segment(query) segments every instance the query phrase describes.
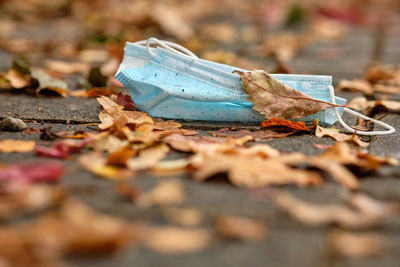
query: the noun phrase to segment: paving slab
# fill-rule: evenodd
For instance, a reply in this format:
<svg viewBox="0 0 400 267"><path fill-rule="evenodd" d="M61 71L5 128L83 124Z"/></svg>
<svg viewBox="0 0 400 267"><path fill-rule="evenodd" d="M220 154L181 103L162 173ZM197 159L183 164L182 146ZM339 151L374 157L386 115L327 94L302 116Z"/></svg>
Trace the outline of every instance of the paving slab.
<svg viewBox="0 0 400 267"><path fill-rule="evenodd" d="M91 99L70 97L64 98L60 97L48 98L43 98L29 95L19 94L0 94L0 118L3 118L7 116L12 116L27 120L55 122L84 123L99 122L98 115L101 109L96 100L97 99Z"/></svg>

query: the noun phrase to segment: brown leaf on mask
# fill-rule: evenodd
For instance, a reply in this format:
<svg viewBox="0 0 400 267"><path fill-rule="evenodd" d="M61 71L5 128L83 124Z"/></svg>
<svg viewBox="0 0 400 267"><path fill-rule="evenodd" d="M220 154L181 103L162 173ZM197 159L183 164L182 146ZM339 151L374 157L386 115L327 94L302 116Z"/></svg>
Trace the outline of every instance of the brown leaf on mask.
<svg viewBox="0 0 400 267"><path fill-rule="evenodd" d="M378 256L382 254L387 245L387 240L382 236L377 234L371 233L353 233L341 231L335 231L330 233L327 240L328 246L332 251L333 253L342 255L347 257L356 258L360 258L374 256Z"/></svg>
<svg viewBox="0 0 400 267"><path fill-rule="evenodd" d="M179 203L183 201L185 197L184 186L180 181L176 180L170 181L162 181L151 190L147 192L140 194L136 200L136 203L140 206L144 208L154 205L168 205L175 204Z"/></svg>
<svg viewBox="0 0 400 267"><path fill-rule="evenodd" d="M343 204L316 204L304 201L297 198L286 192L276 192L273 197L273 202L279 207L284 210L297 220L308 225L317 225L336 224L342 227L356 229L369 227L377 225L383 220L392 216L398 213L400 207L398 203L382 203L364 195L360 196L369 200L367 201L364 200L362 205L357 205L357 200L353 200L360 197L356 193L350 201L351 207ZM383 209L383 212L377 212L377 206Z"/></svg>
<svg viewBox="0 0 400 267"><path fill-rule="evenodd" d="M263 187L267 185L274 185L295 184L299 186L316 186L322 184L322 179L318 173L311 171L294 169L283 163L278 158L264 159L257 158L246 155L226 155L222 154L212 155L203 155L199 154L193 158L192 165L197 171L194 174L194 179L201 181L208 179L217 174L222 173L227 173L228 178L231 183L238 187L253 188Z"/></svg>
<svg viewBox="0 0 400 267"><path fill-rule="evenodd" d="M250 242L258 242L265 238L267 231L265 224L261 222L256 220L243 217L233 216L222 216L216 219L216 229L218 234L225 238L230 239L235 239Z"/></svg>
<svg viewBox="0 0 400 267"><path fill-rule="evenodd" d="M319 125L317 125L315 132L315 136L319 137L320 138L324 136L328 136L332 138L337 141L341 142L348 141L352 141L358 145L363 148L367 147L371 144L370 143L363 141L355 134L350 135L342 133L340 133L340 130L332 127L330 128L324 128Z"/></svg>
<svg viewBox="0 0 400 267"><path fill-rule="evenodd" d="M276 118L272 118L261 122L261 127L265 127L265 128L269 127L280 126L294 130L305 131L311 132L311 128L306 127L305 122L301 121L293 122L295 121L290 121L282 119Z"/></svg>
<svg viewBox="0 0 400 267"><path fill-rule="evenodd" d="M308 96L295 89L288 86L267 74L267 73L261 70L254 70L256 71L247 72L233 71L240 75L242 80L243 90L248 96L250 102L254 103L253 109L264 115L266 119L270 118L291 119L299 118L316 113L322 110L336 106L334 104L318 100Z"/></svg>
<svg viewBox="0 0 400 267"><path fill-rule="evenodd" d="M5 140L0 140L0 152L5 153L23 153L28 152L33 150L35 146L35 141L14 140L12 139L3 139Z"/></svg>
<svg viewBox="0 0 400 267"><path fill-rule="evenodd" d="M173 254L192 253L204 250L211 243L212 237L209 231L205 229L199 228L183 228L168 226L163 227L157 227L159 228L151 227L144 231L143 238L143 242L146 247L156 252L167 254Z"/></svg>
<svg viewBox="0 0 400 267"><path fill-rule="evenodd" d="M137 171L140 170L144 170L149 169L157 165L167 154L170 150L168 146L164 144L159 144L159 145L141 150L138 157L133 158L128 160L126 163L128 169Z"/></svg>

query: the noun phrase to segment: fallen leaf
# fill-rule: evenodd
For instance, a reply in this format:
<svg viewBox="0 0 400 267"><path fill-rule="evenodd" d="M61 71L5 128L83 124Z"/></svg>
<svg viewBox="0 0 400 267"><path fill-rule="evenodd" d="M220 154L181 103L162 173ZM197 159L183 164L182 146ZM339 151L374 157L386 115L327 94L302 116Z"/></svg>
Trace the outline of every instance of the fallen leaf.
<svg viewBox="0 0 400 267"><path fill-rule="evenodd" d="M322 110L333 107L337 105L312 98L284 84L261 70L257 70L249 72L245 72L233 71L236 73L240 74L242 81L244 91L248 96L250 102L254 103L253 109L254 109L264 115L267 119L269 118L292 119L299 118L316 113Z"/></svg>
<svg viewBox="0 0 400 267"><path fill-rule="evenodd" d="M0 242L3 248L10 240L4 237L13 236L22 242L13 242L8 244L9 251L22 249L23 248L38 257L43 254L44 249L47 255L61 256L74 255L96 255L100 254L104 255L116 253L115 252L131 245L136 239L138 228L134 225L117 218L97 213L81 202L75 199L69 199L63 203L60 207L31 222L18 226L1 227L0 232ZM3 253L7 254L3 249L0 253L1 257Z"/></svg>
<svg viewBox="0 0 400 267"><path fill-rule="evenodd" d="M241 138L221 138L205 136L185 136L177 134L172 134L168 136L163 138L163 142L171 146L173 149L184 152L205 153L213 154L217 151L221 151L238 147L242 146L249 141L254 139L250 136L245 136Z"/></svg>
<svg viewBox="0 0 400 267"><path fill-rule="evenodd" d="M207 230L199 228L183 228L168 226L155 228L155 227L148 228L145 232L143 236L143 244L148 248L156 252L167 254L175 254L192 253L204 250L211 242L211 234Z"/></svg>
<svg viewBox="0 0 400 267"><path fill-rule="evenodd" d="M179 203L183 201L185 196L184 187L182 183L176 180L170 181L162 181L151 190L147 192L140 194L136 200L137 204L142 207L148 207L154 205L169 205Z"/></svg>
<svg viewBox="0 0 400 267"><path fill-rule="evenodd" d="M107 164L110 165L114 165L119 166L126 167L128 160L136 154L136 151L130 148L125 147L120 150L116 151L115 151L109 154L107 160Z"/></svg>
<svg viewBox="0 0 400 267"><path fill-rule="evenodd" d="M130 159L126 162L127 167L131 170L142 170L149 169L153 167L159 163L166 155L170 150L168 146L164 144L160 144L158 145L153 147L147 148L141 151L140 152L138 157Z"/></svg>
<svg viewBox="0 0 400 267"><path fill-rule="evenodd" d="M367 147L371 144L370 143L363 141L355 134L350 135L342 133L340 133L340 130L336 128L330 127L332 128L324 128L319 125L317 125L315 132L315 136L316 136L320 138L324 136L328 136L333 138L335 140L341 142L348 141L352 141L358 145L363 148Z"/></svg>
<svg viewBox="0 0 400 267"><path fill-rule="evenodd" d="M70 62L58 60L46 60L46 64L48 69L59 73L66 74L84 73L86 72L90 69L90 65L86 63L82 62Z"/></svg>
<svg viewBox="0 0 400 267"><path fill-rule="evenodd" d="M248 188L256 188L268 185L274 185L295 184L299 186L316 186L322 184L322 179L318 173L311 171L294 169L283 163L278 158L264 159L253 157L249 157L249 155L226 155L222 154L218 155L199 155L193 159L192 165L196 170L193 178L199 181L203 181L219 173L226 173L230 182L236 186Z"/></svg>
<svg viewBox="0 0 400 267"><path fill-rule="evenodd" d="M40 137L41 140L48 141L49 141L55 140L62 137L57 134L57 133L53 131L51 126L50 126L40 129L41 134Z"/></svg>
<svg viewBox="0 0 400 267"><path fill-rule="evenodd" d="M107 158L103 157L101 153L96 152L92 152L79 157L79 161L82 166L94 174L98 176L107 178L115 180L120 180L132 178L136 173L125 168L115 166L107 165Z"/></svg>
<svg viewBox="0 0 400 267"><path fill-rule="evenodd" d="M352 80L341 80L335 89L339 91L345 90L356 91L361 92L366 95L372 95L374 91L372 85L368 82L364 80L356 79Z"/></svg>
<svg viewBox="0 0 400 267"><path fill-rule="evenodd" d="M5 153L21 153L28 152L33 150L35 146L35 141L14 140L10 139L3 139L5 140L0 140L0 152Z"/></svg>
<svg viewBox="0 0 400 267"><path fill-rule="evenodd" d="M297 198L286 192L275 192L273 199L274 203L279 207L284 210L297 220L305 224L314 226L317 225L336 224L342 227L355 229L371 227L380 223L381 221L397 214L399 210L399 205L397 204L375 202L370 197L370 204L358 206L351 203L355 201L350 201L352 207L342 204L317 204L304 201ZM385 208L385 212L377 214L375 206L378 204Z"/></svg>
<svg viewBox="0 0 400 267"><path fill-rule="evenodd" d="M293 130L306 131L311 131L311 129L307 127L306 128L305 122L301 121L293 122L295 121L290 121L282 119L276 118L272 118L261 122L261 127L265 127L265 128L269 127L278 126L282 126Z"/></svg>
<svg viewBox="0 0 400 267"><path fill-rule="evenodd" d="M267 231L266 226L262 222L255 220L243 217L233 216L225 216L227 215L217 218L216 223L216 229L218 234L225 238L232 239L236 239L249 242L258 242L265 238Z"/></svg>
<svg viewBox="0 0 400 267"><path fill-rule="evenodd" d="M35 155L46 157L54 158L65 159L69 157L71 153L78 153L84 148L92 141L92 137L88 137L83 140L79 142L80 141L70 140L64 140L54 143L52 147L36 146L35 149Z"/></svg>
<svg viewBox="0 0 400 267"><path fill-rule="evenodd" d="M386 239L382 236L377 234L371 233L353 233L341 231L335 231L330 233L328 237L328 244L329 248L333 250L334 253L337 253L347 257L356 258L360 258L372 256L377 256L382 254L384 250L387 245Z"/></svg>
<svg viewBox="0 0 400 267"><path fill-rule="evenodd" d="M217 137L239 138L244 138L247 136L251 137L256 141L261 141L270 140L276 138L283 138L293 134L297 132L298 131L286 132L276 132L272 130L268 129L264 129L252 131L248 130L230 130L222 129L224 130L213 131L207 132L211 135Z"/></svg>
<svg viewBox="0 0 400 267"><path fill-rule="evenodd" d="M66 197L65 191L59 188L46 185L34 185L32 186L27 186L14 188L10 191L0 192L0 219L10 219L14 217L19 216L25 213L37 212L45 209L50 207L54 207L60 204Z"/></svg>
<svg viewBox="0 0 400 267"><path fill-rule="evenodd" d="M0 168L0 180L8 181L13 182L27 183L40 182L57 182L62 176L64 172L64 167L61 163L57 162L47 162L45 163L17 163L7 166Z"/></svg>
<svg viewBox="0 0 400 267"><path fill-rule="evenodd" d="M368 101L366 97L356 97L358 98L354 98L351 102L347 104L347 107L362 112L367 110L368 109L372 109L380 106L392 112L399 112L400 110L400 101L390 100L372 100Z"/></svg>
<svg viewBox="0 0 400 267"><path fill-rule="evenodd" d="M40 70L31 70L31 77L36 81L38 85L36 89L36 94L38 95L42 95L46 93L46 91L49 91L58 95L65 97L68 95L68 88L67 84L63 81L55 78L44 72Z"/></svg>
<svg viewBox="0 0 400 267"><path fill-rule="evenodd" d="M141 193L142 193L140 189L125 182L117 182L114 188L116 192L124 198L131 201L135 201Z"/></svg>
<svg viewBox="0 0 400 267"><path fill-rule="evenodd" d="M117 97L117 101L116 101L118 105L120 105L124 107L124 110L129 110L133 111L137 110L137 109L132 100L130 95L128 94L125 95L121 93L118 93Z"/></svg>
<svg viewBox="0 0 400 267"><path fill-rule="evenodd" d="M162 213L165 218L169 223L178 224L182 226L197 226L201 224L204 218L204 216L200 210L193 208L183 208L171 207L167 207L162 210Z"/></svg>
<svg viewBox="0 0 400 267"><path fill-rule="evenodd" d="M207 39L212 39L210 40L215 41L223 43L233 43L237 39L238 35L237 29L230 23L222 22L224 23L218 23L208 24L202 25L201 29L200 34L207 37Z"/></svg>

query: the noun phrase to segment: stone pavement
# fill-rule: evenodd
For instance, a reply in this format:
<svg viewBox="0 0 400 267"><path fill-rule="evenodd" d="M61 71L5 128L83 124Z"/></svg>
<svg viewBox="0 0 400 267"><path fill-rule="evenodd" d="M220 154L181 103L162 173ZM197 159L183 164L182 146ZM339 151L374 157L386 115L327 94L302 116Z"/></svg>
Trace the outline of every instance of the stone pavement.
<svg viewBox="0 0 400 267"><path fill-rule="evenodd" d="M400 266L400 218L394 218L386 222L380 228L372 230L388 238L389 246L382 256L362 259L349 259L332 255L326 244L331 227L307 227L295 221L264 199L255 198L247 190L236 188L224 182L214 182L198 183L182 174L169 178L182 180L185 187L186 199L178 207L197 208L205 214L204 226L210 228L217 215L242 215L250 218L261 219L267 223L269 230L267 238L260 243L253 244L217 239L205 250L199 253L168 256L156 253L140 247L133 247L112 257L76 258L67 259L74 266L172 266L222 266L316 266L342 267L347 266ZM38 98L21 94L0 94L0 118L11 115L25 120L30 127L41 128L50 126L57 131L69 131L81 129L88 131L96 131L94 127L83 125L92 122L98 122L99 107L95 99L65 98ZM113 190L113 181L97 178L80 168L75 155L64 161L67 166L67 173L60 184L70 189L71 193L101 212L118 216L131 220L154 224L166 224L162 214L163 207L154 207L143 209L120 199L118 194ZM309 47L294 60L294 67L304 72L334 75L336 83L340 78L349 78L361 75L370 51L371 34L367 30L356 29L344 44L333 46L341 52L340 58L334 59L319 58L321 50L331 49L332 44L321 44ZM366 174L361 178L361 190L379 199L400 201L400 169L396 167L387 167L374 174ZM303 188L287 187L293 194L306 200L323 203L341 202L346 191L336 183L328 182L320 188ZM313 147L311 143L332 144L332 140L328 138L321 139L308 135L303 135L268 141L270 145L282 151L297 151L307 154L322 153ZM376 154L400 154L400 135L398 131L395 135L383 137L372 137L369 152ZM35 157L32 152L20 154L0 154L0 160L2 164L24 161L42 161L47 159ZM129 182L143 190L151 188L160 178L147 173L143 173ZM34 139L40 144L49 144L40 140L38 134L25 135L20 133L0 132L0 139ZM223 124L189 122L183 122L184 127L194 129L213 129L227 126ZM383 58L399 59L399 48L391 43ZM400 130L400 115L391 114L383 119ZM344 96L349 99L358 95L346 93ZM387 56L388 52L394 57Z"/></svg>

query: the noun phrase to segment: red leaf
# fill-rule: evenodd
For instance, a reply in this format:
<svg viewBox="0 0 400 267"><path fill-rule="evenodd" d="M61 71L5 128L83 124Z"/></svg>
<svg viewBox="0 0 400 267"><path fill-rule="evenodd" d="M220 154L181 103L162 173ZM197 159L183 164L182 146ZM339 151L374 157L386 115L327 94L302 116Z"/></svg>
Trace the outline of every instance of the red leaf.
<svg viewBox="0 0 400 267"><path fill-rule="evenodd" d="M42 146L36 146L35 149L35 155L46 157L55 158L64 159L69 157L69 153L68 150L64 150L64 148L60 146L56 148L55 145L51 148Z"/></svg>
<svg viewBox="0 0 400 267"><path fill-rule="evenodd" d="M59 180L64 172L64 167L61 163L57 162L48 162L46 163L26 163L14 164L0 170L0 180L4 180L24 182L28 183L39 182L55 182Z"/></svg>
<svg viewBox="0 0 400 267"><path fill-rule="evenodd" d="M124 107L125 110L130 110L134 111L137 110L137 109L132 100L129 94L124 95L120 93L118 93L117 100L117 104L118 104Z"/></svg>

